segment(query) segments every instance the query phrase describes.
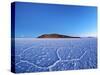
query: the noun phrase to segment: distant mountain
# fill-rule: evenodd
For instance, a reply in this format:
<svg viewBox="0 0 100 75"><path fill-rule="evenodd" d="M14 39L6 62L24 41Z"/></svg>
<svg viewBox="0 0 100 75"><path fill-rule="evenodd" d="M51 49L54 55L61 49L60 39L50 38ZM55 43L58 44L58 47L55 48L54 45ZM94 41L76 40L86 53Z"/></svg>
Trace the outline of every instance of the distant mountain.
<svg viewBox="0 0 100 75"><path fill-rule="evenodd" d="M58 34L44 34L37 37L38 38L79 38L81 37L76 37L64 35Z"/></svg>

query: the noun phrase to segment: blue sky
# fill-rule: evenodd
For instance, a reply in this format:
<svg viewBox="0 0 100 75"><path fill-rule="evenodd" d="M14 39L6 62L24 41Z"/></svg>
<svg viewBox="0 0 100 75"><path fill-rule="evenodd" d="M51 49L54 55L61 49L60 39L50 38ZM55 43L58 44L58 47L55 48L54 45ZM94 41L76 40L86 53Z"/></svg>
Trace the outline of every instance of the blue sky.
<svg viewBox="0 0 100 75"><path fill-rule="evenodd" d="M80 36L92 36L96 35L97 31L97 9L96 7L82 6L63 5L46 4L27 3L20 2L16 2L15 11L16 11L15 14L15 37L36 37L40 35L45 34L55 33L67 35Z"/></svg>

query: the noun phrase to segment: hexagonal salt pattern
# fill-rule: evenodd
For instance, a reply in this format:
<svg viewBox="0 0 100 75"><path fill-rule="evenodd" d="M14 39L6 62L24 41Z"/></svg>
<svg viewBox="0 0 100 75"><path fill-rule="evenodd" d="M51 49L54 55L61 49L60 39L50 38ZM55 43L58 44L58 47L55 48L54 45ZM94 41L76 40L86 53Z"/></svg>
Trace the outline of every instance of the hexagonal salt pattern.
<svg viewBox="0 0 100 75"><path fill-rule="evenodd" d="M78 38L62 39L36 39L20 38L16 38L15 41L15 58L12 62L15 66L15 72L17 73L34 72L52 71L58 71L71 70L84 69L88 69L97 68L97 39L95 38ZM14 60L14 64L13 62Z"/></svg>

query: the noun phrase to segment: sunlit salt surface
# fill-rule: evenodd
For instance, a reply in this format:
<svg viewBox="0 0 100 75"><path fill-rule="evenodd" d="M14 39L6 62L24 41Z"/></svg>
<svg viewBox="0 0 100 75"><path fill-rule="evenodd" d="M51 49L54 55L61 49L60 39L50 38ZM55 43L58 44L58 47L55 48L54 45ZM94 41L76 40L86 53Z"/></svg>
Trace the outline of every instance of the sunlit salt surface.
<svg viewBox="0 0 100 75"><path fill-rule="evenodd" d="M95 38L78 38L62 39L42 39L26 38L16 38L15 41L15 72L18 73L32 72L36 72L53 71L59 71L70 70L87 69L97 68L97 39Z"/></svg>

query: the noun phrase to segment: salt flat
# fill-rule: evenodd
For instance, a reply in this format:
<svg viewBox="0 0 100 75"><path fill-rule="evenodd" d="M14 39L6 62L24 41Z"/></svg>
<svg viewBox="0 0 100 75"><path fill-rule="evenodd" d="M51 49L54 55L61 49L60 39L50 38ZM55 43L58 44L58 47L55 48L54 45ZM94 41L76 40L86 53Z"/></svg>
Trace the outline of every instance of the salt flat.
<svg viewBox="0 0 100 75"><path fill-rule="evenodd" d="M15 59L13 64L15 64L15 72L18 73L31 72L35 72L52 71L56 71L71 70L86 69L90 69L97 68L97 38L78 38L62 39L44 39L28 38L16 38L15 41Z"/></svg>

